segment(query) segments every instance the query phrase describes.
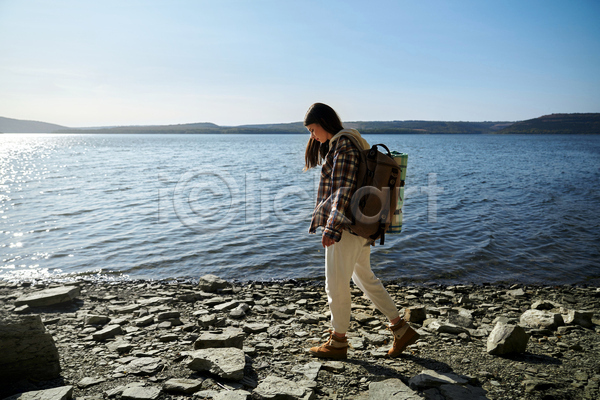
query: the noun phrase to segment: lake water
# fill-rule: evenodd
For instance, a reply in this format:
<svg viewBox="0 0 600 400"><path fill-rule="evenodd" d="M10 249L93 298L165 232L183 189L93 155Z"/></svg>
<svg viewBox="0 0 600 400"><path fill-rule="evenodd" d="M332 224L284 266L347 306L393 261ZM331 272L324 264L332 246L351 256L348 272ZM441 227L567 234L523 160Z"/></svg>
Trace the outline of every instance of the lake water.
<svg viewBox="0 0 600 400"><path fill-rule="evenodd" d="M309 135L206 135L0 134L0 279L29 280L88 277L103 279L128 279L196 278L208 273L242 281L299 278L321 278L324 274L324 255L319 236L307 233L318 181L318 171L302 172L304 147ZM414 282L471 283L517 282L555 284L600 282L600 136L392 135L364 135L371 144L385 142L391 149L409 153L403 233L387 236L385 245L372 247L372 268L380 278Z"/></svg>

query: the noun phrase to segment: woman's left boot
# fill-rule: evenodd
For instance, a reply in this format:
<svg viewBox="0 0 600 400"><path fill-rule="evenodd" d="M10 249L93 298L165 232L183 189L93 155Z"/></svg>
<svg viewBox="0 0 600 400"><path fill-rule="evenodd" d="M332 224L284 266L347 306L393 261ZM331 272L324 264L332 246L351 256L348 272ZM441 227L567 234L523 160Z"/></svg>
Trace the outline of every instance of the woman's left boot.
<svg viewBox="0 0 600 400"><path fill-rule="evenodd" d="M394 341L392 347L388 352L388 356L393 357L398 357L405 349L408 346L415 343L420 336L405 320L401 319L399 322L394 325L388 325L388 329L390 329L394 336Z"/></svg>

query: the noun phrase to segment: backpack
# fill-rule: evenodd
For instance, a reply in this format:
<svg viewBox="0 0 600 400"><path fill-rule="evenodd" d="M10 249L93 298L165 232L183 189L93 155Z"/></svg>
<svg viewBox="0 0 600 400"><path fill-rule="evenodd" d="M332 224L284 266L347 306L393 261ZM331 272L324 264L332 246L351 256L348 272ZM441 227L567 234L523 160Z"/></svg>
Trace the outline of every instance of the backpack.
<svg viewBox="0 0 600 400"><path fill-rule="evenodd" d="M370 240L373 244L378 238L382 246L385 241L385 233L389 227L398 203L399 188L404 185L404 181L400 179L401 175L401 168L393 158L391 153L387 146L380 144L373 145L370 149L363 149L357 139L351 135L341 133L341 135L347 137L359 151L361 158L357 175L357 189L351 200L351 223L346 226L352 233ZM386 150L387 154L382 153L378 148L379 146Z"/></svg>

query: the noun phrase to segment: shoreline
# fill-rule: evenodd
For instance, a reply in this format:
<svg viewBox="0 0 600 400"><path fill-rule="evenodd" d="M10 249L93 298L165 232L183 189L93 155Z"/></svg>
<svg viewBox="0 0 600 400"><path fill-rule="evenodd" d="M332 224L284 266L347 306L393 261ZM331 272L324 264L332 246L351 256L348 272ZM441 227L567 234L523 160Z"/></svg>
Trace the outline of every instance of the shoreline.
<svg viewBox="0 0 600 400"><path fill-rule="evenodd" d="M426 313L426 320L410 323L422 336L397 359L384 358L391 336L385 329L385 319L355 287L352 292L352 322L348 335L353 346L346 361L330 362L309 357L304 350L323 341L323 334L330 326L323 280L308 279L271 282L227 282L219 288L209 290L193 281L182 282L178 279L113 281L107 282L79 279L68 283L35 282L14 284L0 280L0 315L40 315L58 350L62 371L59 377L50 381L13 381L0 397L19 392L71 385L76 399L122 398L126 389L139 386L158 393L156 399L199 399L238 394L242 398L261 398L260 387L269 379L282 379L302 386L315 399L368 399L377 384L396 378L412 388L415 398L450 399L448 392L443 392L439 384L428 387L416 385L414 379L429 370L463 379L453 384L453 390L470 390L475 398L566 399L595 399L600 393L600 287L584 285L455 284L449 285L431 283L402 285L393 280L383 282L400 310L422 307ZM524 328L530 336L525 353L494 357L486 352L486 341L498 318L505 318L508 323L517 324L525 311L532 309L537 301L543 301L547 311L566 315L570 309L591 313L592 327L585 327L572 323L543 328ZM231 329L243 330L244 379L226 379L213 373L190 370L189 360L199 338L211 332L222 332ZM51 287L79 287L79 295L64 305L24 307L14 305L19 297ZM195 395L174 393L167 383L174 379L192 379L200 385ZM156 359L160 369L133 372L132 361ZM98 340L93 337L107 327L120 326L120 333ZM104 324L88 324L85 317L93 315L105 318ZM437 321L447 328L435 329ZM470 316L464 320L457 317L464 314ZM165 312L174 317L164 319ZM143 318L150 323L138 323Z"/></svg>

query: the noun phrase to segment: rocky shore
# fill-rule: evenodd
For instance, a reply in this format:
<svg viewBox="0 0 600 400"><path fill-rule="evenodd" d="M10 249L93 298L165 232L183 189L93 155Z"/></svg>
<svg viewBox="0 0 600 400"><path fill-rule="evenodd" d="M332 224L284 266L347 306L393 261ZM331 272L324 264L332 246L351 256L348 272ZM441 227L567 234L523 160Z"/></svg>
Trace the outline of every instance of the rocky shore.
<svg viewBox="0 0 600 400"><path fill-rule="evenodd" d="M59 399L344 399L545 399L600 399L600 289L595 287L564 286L554 287L511 285L433 285L407 286L397 282L386 282L387 289L421 338L395 360L385 356L392 337L385 327L386 320L357 289L353 289L353 318L348 336L352 346L347 361L315 360L305 350L326 340L329 318L323 281L300 281L232 284L208 275L197 282L165 281L92 282L17 284L0 281L0 397ZM19 393L39 391L35 395Z"/></svg>

